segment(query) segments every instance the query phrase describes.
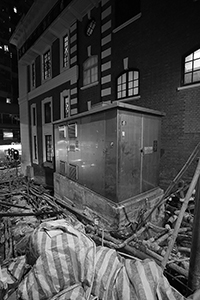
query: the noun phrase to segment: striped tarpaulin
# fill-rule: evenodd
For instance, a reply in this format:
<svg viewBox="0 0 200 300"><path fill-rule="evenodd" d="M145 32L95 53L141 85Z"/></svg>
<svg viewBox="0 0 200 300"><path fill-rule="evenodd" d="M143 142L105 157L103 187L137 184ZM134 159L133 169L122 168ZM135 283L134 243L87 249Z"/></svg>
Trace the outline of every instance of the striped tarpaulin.
<svg viewBox="0 0 200 300"><path fill-rule="evenodd" d="M95 267L95 245L93 241L89 239L86 235L76 230L64 220L59 220L41 224L41 226L33 232L31 239L32 251L33 249L36 261L30 272L21 283L19 289L19 293L22 299L35 300L49 299L51 297L58 294L63 290L67 288L81 283L84 288L83 291L85 296L90 289L90 286L93 281L93 275ZM79 294L79 299L86 299L84 297L80 298L80 292ZM77 298L68 298L72 300Z"/></svg>
<svg viewBox="0 0 200 300"><path fill-rule="evenodd" d="M33 247L35 262L31 270L21 283L19 287L19 294L22 300L95 300L93 299L110 300L182 300L185 298L171 287L164 276L160 267L152 260L147 259L142 261L135 259L124 259L113 249L105 247L96 247L93 241L88 238L85 234L80 232L75 229L64 220L59 220L41 224L33 233L31 239L31 247Z"/></svg>

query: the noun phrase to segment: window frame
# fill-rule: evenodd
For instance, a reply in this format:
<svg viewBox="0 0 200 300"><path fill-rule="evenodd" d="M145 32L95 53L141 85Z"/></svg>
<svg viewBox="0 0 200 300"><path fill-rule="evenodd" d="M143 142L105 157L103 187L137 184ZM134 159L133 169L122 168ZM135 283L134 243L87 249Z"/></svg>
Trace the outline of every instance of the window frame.
<svg viewBox="0 0 200 300"><path fill-rule="evenodd" d="M34 60L31 64L31 68L30 66L31 72L31 77L30 75L31 79L31 89L34 89L36 86L36 67L35 62Z"/></svg>
<svg viewBox="0 0 200 300"><path fill-rule="evenodd" d="M70 105L69 96L67 95L63 97L63 104L64 108L63 106L64 119L67 118L71 117L70 116ZM66 112L66 104L68 108Z"/></svg>
<svg viewBox="0 0 200 300"><path fill-rule="evenodd" d="M51 108L52 104L51 101L45 101L47 102L43 103L43 110L44 116L43 114L44 120L44 124L48 124L52 122L52 106Z"/></svg>
<svg viewBox="0 0 200 300"><path fill-rule="evenodd" d="M116 79L116 99L120 101L121 100L134 98L132 97L138 97L140 94L140 73L138 69L127 69L120 73L118 77ZM121 83L120 85L126 84L125 89L121 89L121 90L118 89L119 85L118 81L124 74L126 77L126 81ZM121 92L125 91L125 96L118 97L118 93ZM129 80L129 73L130 73L133 72L133 76L132 80ZM138 73L138 77L134 79L134 72L136 72ZM129 87L129 83L133 82L133 86ZM138 91L135 95L134 93L134 89L137 89ZM129 94L129 90L132 90L133 92L130 96ZM134 85L134 81L135 82L138 81L138 83L135 87Z"/></svg>
<svg viewBox="0 0 200 300"><path fill-rule="evenodd" d="M67 33L63 36L62 43L63 41L62 48L62 54L63 52L62 59L62 65L64 69L69 68L69 33ZM66 36L68 38L67 51L67 55L65 55L65 51L66 49L65 44L65 40ZM67 58L67 63L65 60L66 56Z"/></svg>
<svg viewBox="0 0 200 300"><path fill-rule="evenodd" d="M52 134L45 134L44 138L45 150L45 162L50 163L54 162L53 161L53 155L52 151L53 147L53 139ZM50 137L50 149L48 147L48 143L49 141L46 139L48 138ZM50 159L47 158L50 157Z"/></svg>
<svg viewBox="0 0 200 300"><path fill-rule="evenodd" d="M53 119L53 106L52 108L53 102L52 97L49 97L42 100L42 131L43 149L43 157L42 159L44 167L48 167L53 168L54 163L53 160L54 153L53 142L53 123L52 125ZM47 161L46 158L47 151L46 146L46 137L44 137L48 135L51 135L52 141L52 150L51 148L52 153L51 158L52 156L52 161ZM45 120L45 105L49 102L50 102L51 110L51 122L46 123Z"/></svg>
<svg viewBox="0 0 200 300"><path fill-rule="evenodd" d="M99 73L98 75L99 70L98 65L98 55L91 55L93 56L89 56L83 63L83 87L86 87L94 85L98 83ZM91 59L96 59L95 63L89 66L86 65L91 63L90 62L93 60ZM94 70L96 67L96 72L93 73L92 70ZM89 77L89 82L86 83L86 82ZM97 80L93 80L94 77ZM86 75L89 73L89 76Z"/></svg>
<svg viewBox="0 0 200 300"><path fill-rule="evenodd" d="M47 48L49 49L46 49L42 55L42 82L44 82L50 79L51 79L52 75L52 61L51 48ZM49 69L48 70L48 74L50 75L46 76L45 73L45 56L46 54L50 54L47 56L49 57L50 65Z"/></svg>
<svg viewBox="0 0 200 300"><path fill-rule="evenodd" d="M63 32L62 33L59 38L60 40L60 72L63 72L69 69L70 67L70 33L68 29L67 31ZM68 37L68 64L64 65L64 39L67 35Z"/></svg>
<svg viewBox="0 0 200 300"><path fill-rule="evenodd" d="M32 126L36 126L36 105L35 104L31 106L31 118Z"/></svg>
<svg viewBox="0 0 200 300"><path fill-rule="evenodd" d="M70 117L71 115L71 111L70 96L70 91L68 90L63 90L60 94L60 120L63 120ZM65 106L65 98L68 98L69 112L68 116L66 118L64 110Z"/></svg>
<svg viewBox="0 0 200 300"><path fill-rule="evenodd" d="M37 108L36 103L32 103L30 108L31 110L31 131L32 149L32 159L33 163L37 164L39 163L38 158L38 145L37 128Z"/></svg>
<svg viewBox="0 0 200 300"><path fill-rule="evenodd" d="M188 86L198 84L200 83L200 46L193 49L185 54L182 59L182 86ZM186 74L191 74L191 80L190 82L186 82L185 77ZM192 66L191 70L187 71L186 70L186 64L188 64L191 63L192 65ZM199 74L199 80L194 80L194 73L195 73L198 72ZM194 62L196 62L199 61L199 67L195 69L194 66ZM199 57L195 58L194 55L198 50L199 52ZM185 60L190 56L192 56L192 59Z"/></svg>
<svg viewBox="0 0 200 300"><path fill-rule="evenodd" d="M37 161L38 159L38 146L37 139L37 135L33 135L33 161Z"/></svg>

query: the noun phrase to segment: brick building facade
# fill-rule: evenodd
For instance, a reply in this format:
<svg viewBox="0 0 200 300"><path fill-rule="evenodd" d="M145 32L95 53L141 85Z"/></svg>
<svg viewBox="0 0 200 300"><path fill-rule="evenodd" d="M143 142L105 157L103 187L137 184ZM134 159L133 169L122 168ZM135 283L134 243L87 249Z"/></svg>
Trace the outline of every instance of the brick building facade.
<svg viewBox="0 0 200 300"><path fill-rule="evenodd" d="M27 165L33 167L34 175L46 184L53 185L54 159L53 122L66 119L71 116L107 102L121 101L148 108L159 110L166 114L162 121L162 128L160 174L160 185L165 188L181 168L200 139L200 106L198 102L200 94L200 57L199 52L200 46L198 30L199 22L198 14L200 7L200 1L185 0L167 1L152 0L148 1L140 0L134 1L134 8L132 1L92 0L63 1L59 0L45 1L37 0L20 23L12 36L11 42L18 47L19 61L19 95L21 130L23 170L26 174ZM186 179L191 177L195 165L186 173Z"/></svg>

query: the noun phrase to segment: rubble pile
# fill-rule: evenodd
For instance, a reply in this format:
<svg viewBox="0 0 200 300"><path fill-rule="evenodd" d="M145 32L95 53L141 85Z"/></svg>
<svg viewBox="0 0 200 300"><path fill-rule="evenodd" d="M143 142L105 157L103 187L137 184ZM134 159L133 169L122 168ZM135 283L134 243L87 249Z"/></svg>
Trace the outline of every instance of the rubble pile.
<svg viewBox="0 0 200 300"><path fill-rule="evenodd" d="M129 223L126 227L114 232L108 228L103 227L89 216L82 212L74 211L65 204L52 196L52 191L22 177L18 177L10 186L9 182L1 184L0 189L0 216L2 221L0 227L1 236L0 243L1 266L0 271L0 299L19 299L19 285L26 280L25 287L32 282L34 276L39 272L35 265L37 260L42 254L39 249L33 242L39 241L44 242L47 238L36 237L39 228L43 228L44 224L55 224L53 222L58 222L54 231L51 227L52 232L47 235L53 237L57 235L56 230L62 230L59 224L65 220L70 227L95 242L96 246L111 249L120 255L121 259L136 259L145 261L147 264L153 259L159 265L161 265L168 249L181 208L189 186L184 184L164 200L165 215L162 226L158 226L147 221L143 226L136 228L134 224ZM183 283L187 282L192 234L192 230L194 207L194 191L189 200L188 206L181 223L177 236L176 241L171 252L165 269L173 276L183 279ZM56 298L55 293L50 294L41 292L43 296L38 296L38 299L57 299L62 300L62 293ZM35 299L25 292L24 287L21 290L21 299ZM176 295L175 299L184 299ZM58 293L65 288L61 287ZM8 298L14 295L15 298ZM45 286L40 286L41 290ZM34 279L38 282L38 278ZM84 295L82 299L86 299ZM95 294L93 296L99 296Z"/></svg>
<svg viewBox="0 0 200 300"><path fill-rule="evenodd" d="M76 229L64 219L57 219L59 220L44 221L32 232L26 246L27 250L25 256L19 256L6 265L4 264L1 271L1 289L2 293L8 290L6 295L15 299L30 300L38 300L47 299L51 300L78 299L82 300L91 299L123 299L127 300L136 299L140 300L155 299L161 299L172 300L170 299L184 300L184 298L180 293L170 286L161 269L154 261L148 259L141 261L135 258L130 259L126 259L121 256L113 249L101 246L97 247L93 240L89 238L86 234Z"/></svg>

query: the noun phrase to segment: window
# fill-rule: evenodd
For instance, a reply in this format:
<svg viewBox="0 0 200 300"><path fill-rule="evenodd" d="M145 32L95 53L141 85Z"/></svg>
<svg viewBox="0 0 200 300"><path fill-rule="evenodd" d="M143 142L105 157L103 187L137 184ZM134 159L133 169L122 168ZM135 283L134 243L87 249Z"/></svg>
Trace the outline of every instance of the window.
<svg viewBox="0 0 200 300"><path fill-rule="evenodd" d="M70 117L69 116L69 98L70 97L66 96L64 98L64 118Z"/></svg>
<svg viewBox="0 0 200 300"><path fill-rule="evenodd" d="M50 78L51 74L51 53L49 49L43 56L43 79L45 80L49 78Z"/></svg>
<svg viewBox="0 0 200 300"><path fill-rule="evenodd" d="M87 36L91 36L91 34L92 34L94 30L96 25L96 22L93 18L92 21L91 19L87 25L86 30L86 34Z"/></svg>
<svg viewBox="0 0 200 300"><path fill-rule="evenodd" d="M3 123L6 124L12 124L12 115L10 114L3 114Z"/></svg>
<svg viewBox="0 0 200 300"><path fill-rule="evenodd" d="M69 164L69 178L76 181L78 178L78 166L71 164Z"/></svg>
<svg viewBox="0 0 200 300"><path fill-rule="evenodd" d="M31 124L32 126L36 126L36 122L37 124L36 119L37 114L36 111L36 104L35 103L31 105Z"/></svg>
<svg viewBox="0 0 200 300"><path fill-rule="evenodd" d="M63 90L60 94L60 119L62 120L66 118L70 117L71 113L70 108L71 110L70 105L70 91L68 90Z"/></svg>
<svg viewBox="0 0 200 300"><path fill-rule="evenodd" d="M3 138L4 140L8 139L12 139L13 137L13 131L3 131Z"/></svg>
<svg viewBox="0 0 200 300"><path fill-rule="evenodd" d="M39 164L38 163L38 152L37 135L37 114L36 103L32 103L34 104L31 104L31 133L32 149L32 155L33 163Z"/></svg>
<svg viewBox="0 0 200 300"><path fill-rule="evenodd" d="M32 107L32 125L35 126L36 124L36 107Z"/></svg>
<svg viewBox="0 0 200 300"><path fill-rule="evenodd" d="M34 148L34 160L37 160L37 139L36 135L33 136L33 140L34 146L33 144Z"/></svg>
<svg viewBox="0 0 200 300"><path fill-rule="evenodd" d="M68 35L65 35L63 39L63 67L65 67L63 68L68 67L69 63L69 39Z"/></svg>
<svg viewBox="0 0 200 300"><path fill-rule="evenodd" d="M60 173L61 175L65 175L65 166L66 162L65 161L61 161L60 159Z"/></svg>
<svg viewBox="0 0 200 300"><path fill-rule="evenodd" d="M5 52L9 52L9 50L8 45L4 45L4 50Z"/></svg>
<svg viewBox="0 0 200 300"><path fill-rule="evenodd" d="M133 0L135 1L129 0L122 0L124 1L119 0L115 0L115 27L117 27L121 25L131 19L137 15L141 12L140 5L140 0Z"/></svg>
<svg viewBox="0 0 200 300"><path fill-rule="evenodd" d="M85 62L83 66L83 85L85 86L93 83L98 81L98 57L96 56L90 56Z"/></svg>
<svg viewBox="0 0 200 300"><path fill-rule="evenodd" d="M117 78L117 99L131 97L135 96L139 94L139 71L135 70L130 70L132 71L127 71L121 75Z"/></svg>
<svg viewBox="0 0 200 300"><path fill-rule="evenodd" d="M197 82L200 82L200 49L199 49L191 53L184 58L184 71L183 82L185 85Z"/></svg>
<svg viewBox="0 0 200 300"><path fill-rule="evenodd" d="M36 63L32 63L31 68L31 79L32 87L34 88L35 87L36 79L35 64Z"/></svg>
<svg viewBox="0 0 200 300"><path fill-rule="evenodd" d="M45 125L47 123L51 123L51 102L47 102L45 103L44 104L44 121Z"/></svg>
<svg viewBox="0 0 200 300"><path fill-rule="evenodd" d="M48 162L52 162L52 136L50 135L45 135L45 141L46 157L46 161Z"/></svg>
<svg viewBox="0 0 200 300"><path fill-rule="evenodd" d="M68 124L68 135L69 139L73 139L77 138L77 123L70 123L72 124Z"/></svg>
<svg viewBox="0 0 200 300"><path fill-rule="evenodd" d="M20 122L19 115L13 115L12 118L12 123L15 124L20 124Z"/></svg>
<svg viewBox="0 0 200 300"><path fill-rule="evenodd" d="M45 167L48 167L53 168L53 163L52 159L53 155L53 146L52 142L53 132L53 127L52 122L53 118L52 103L52 97L49 97L42 100L42 139L43 145L42 150L43 148L43 153L42 158L41 158L43 162Z"/></svg>
<svg viewBox="0 0 200 300"><path fill-rule="evenodd" d="M59 132L59 140L65 140L66 136L66 127L64 124L63 126L59 126L58 128Z"/></svg>

